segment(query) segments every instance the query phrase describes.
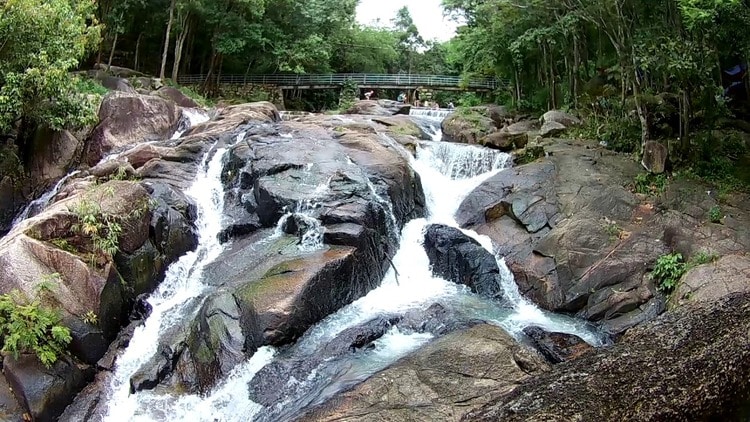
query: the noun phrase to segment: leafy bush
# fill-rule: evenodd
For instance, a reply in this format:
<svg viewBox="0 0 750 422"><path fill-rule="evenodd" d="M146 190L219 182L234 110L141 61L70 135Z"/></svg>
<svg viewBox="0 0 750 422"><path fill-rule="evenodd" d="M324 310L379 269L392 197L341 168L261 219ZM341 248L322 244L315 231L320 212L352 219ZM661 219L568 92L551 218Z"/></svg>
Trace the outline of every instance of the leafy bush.
<svg viewBox="0 0 750 422"><path fill-rule="evenodd" d="M634 180L634 189L637 193L650 195L651 194L657 194L661 193L666 189L667 183L667 179L665 175L661 174L656 175L648 173L641 173L636 176Z"/></svg>
<svg viewBox="0 0 750 422"><path fill-rule="evenodd" d="M723 214L721 209L718 205L714 205L709 211L709 218L712 223L721 223L722 217L723 219Z"/></svg>
<svg viewBox="0 0 750 422"><path fill-rule="evenodd" d="M89 78L81 77L75 77L73 81L75 89L78 93L85 94L97 95L102 97L108 93L108 89L106 88L97 81Z"/></svg>
<svg viewBox="0 0 750 422"><path fill-rule="evenodd" d="M687 265L687 270L697 266L717 261L719 259L719 255L715 253L710 254L704 251L702 251L691 257Z"/></svg>
<svg viewBox="0 0 750 422"><path fill-rule="evenodd" d="M651 273L652 277L656 283L659 290L668 293L674 289L682 276L688 269L681 254L677 253L673 253L671 254L663 255L658 258L654 267Z"/></svg>
<svg viewBox="0 0 750 422"><path fill-rule="evenodd" d="M96 261L97 255L110 259L116 254L119 249L118 241L122 231L122 227L116 217L103 213L98 203L88 199L82 199L69 210L75 214L78 221L72 227L72 231L91 238L93 250L92 263Z"/></svg>
<svg viewBox="0 0 750 422"><path fill-rule="evenodd" d="M39 302L21 304L9 294L0 295L0 333L3 343L2 351L11 353L16 359L20 353L35 353L41 362L48 368L55 363L71 340L70 330L66 327L59 325L60 319L55 313L40 306Z"/></svg>

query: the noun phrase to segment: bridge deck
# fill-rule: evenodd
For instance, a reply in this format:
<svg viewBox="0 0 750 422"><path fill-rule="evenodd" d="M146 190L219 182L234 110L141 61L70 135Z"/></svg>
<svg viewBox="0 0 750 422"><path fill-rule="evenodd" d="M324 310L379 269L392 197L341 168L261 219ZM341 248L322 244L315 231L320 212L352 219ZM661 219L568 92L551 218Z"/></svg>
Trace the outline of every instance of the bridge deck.
<svg viewBox="0 0 750 422"><path fill-rule="evenodd" d="M353 81L361 88L399 89L434 88L454 90L490 91L506 84L504 81L491 78L478 78L466 79L458 76L399 74L268 74L266 75L221 75L219 83L226 84L258 84L275 85L285 89L315 89L338 88L349 81ZM178 77L178 83L185 85L202 83L206 79L206 75L186 75Z"/></svg>

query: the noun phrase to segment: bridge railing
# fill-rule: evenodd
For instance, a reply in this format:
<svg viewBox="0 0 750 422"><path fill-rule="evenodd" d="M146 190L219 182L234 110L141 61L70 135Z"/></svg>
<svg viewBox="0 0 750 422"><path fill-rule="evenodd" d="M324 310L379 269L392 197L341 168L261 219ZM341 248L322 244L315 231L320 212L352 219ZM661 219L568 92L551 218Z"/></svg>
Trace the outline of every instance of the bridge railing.
<svg viewBox="0 0 750 422"><path fill-rule="evenodd" d="M346 73L342 74L276 74L254 75L221 75L218 82L224 84L263 84L285 86L318 86L341 85L348 81L352 81L364 86L409 86L442 87L463 87L477 89L494 89L505 84L506 82L491 78L472 78L468 80L457 76L409 74L377 74ZM186 75L178 77L178 83L185 85L201 83L206 79L206 75Z"/></svg>

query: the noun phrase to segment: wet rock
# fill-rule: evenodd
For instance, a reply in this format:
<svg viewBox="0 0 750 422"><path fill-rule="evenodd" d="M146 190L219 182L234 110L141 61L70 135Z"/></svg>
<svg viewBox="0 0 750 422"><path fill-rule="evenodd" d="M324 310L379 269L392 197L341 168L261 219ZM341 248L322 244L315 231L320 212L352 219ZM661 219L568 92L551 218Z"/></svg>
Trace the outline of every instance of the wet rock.
<svg viewBox="0 0 750 422"><path fill-rule="evenodd" d="M267 407L272 407L291 395L300 393L300 389L310 389L315 388L314 383L309 382L305 385L290 383L290 379L303 380L310 380L313 371L325 371L328 364L337 358L354 353L360 349L365 348L381 337L401 319L396 316L382 316L346 329L325 344L311 356L300 352L294 347L284 352L282 356L262 368L250 382L248 386L251 400ZM334 362L329 366L335 366Z"/></svg>
<svg viewBox="0 0 750 422"><path fill-rule="evenodd" d="M440 303L434 303L425 310L413 310L406 312L397 324L399 328L408 332L430 333L436 336L441 336L461 329L465 329L485 322L478 320L466 320L458 316L455 311L447 307Z"/></svg>
<svg viewBox="0 0 750 422"><path fill-rule="evenodd" d="M156 354L156 358L152 364L145 365L137 370L130 378L130 393L133 394L139 391L153 389L172 372L179 355L176 355L170 347L163 344L160 344Z"/></svg>
<svg viewBox="0 0 750 422"><path fill-rule="evenodd" d="M503 106L494 105L487 107L487 116L494 122L496 127L502 127L506 126L514 121L514 114L509 111L507 107Z"/></svg>
<svg viewBox="0 0 750 422"><path fill-rule="evenodd" d="M101 84L104 87L111 91L116 91L128 93L136 93L135 87L133 87L128 79L122 77L112 76L107 74L103 72L96 72L96 78Z"/></svg>
<svg viewBox="0 0 750 422"><path fill-rule="evenodd" d="M733 293L745 293L750 292L750 257L743 255L726 255L715 262L698 266L688 271L683 277L670 297L669 304L671 308L694 302L711 302Z"/></svg>
<svg viewBox="0 0 750 422"><path fill-rule="evenodd" d="M539 327L533 326L523 328L523 333L529 338L533 347L540 352L549 363L555 364L570 360L576 359L585 354L594 350L592 346L588 345L585 341L575 335L556 332L549 332Z"/></svg>
<svg viewBox="0 0 750 422"><path fill-rule="evenodd" d="M339 394L298 419L305 421L327 421L351 419L366 420L455 420L472 409L489 402L494 394L510 390L531 375L538 375L549 367L533 352L518 343L500 328L487 325L479 325L468 329L449 334L432 342L385 370L378 373L349 391Z"/></svg>
<svg viewBox="0 0 750 422"><path fill-rule="evenodd" d="M111 338L107 338L104 333L97 325L92 322L87 323L77 318L68 317L63 319L63 325L70 329L72 339L69 345L69 350L82 361L87 364L94 365L106 352Z"/></svg>
<svg viewBox="0 0 750 422"><path fill-rule="evenodd" d="M64 357L56 362L50 369L44 367L35 355L20 355L18 359L7 357L3 360L3 372L16 398L26 412L36 421L55 421L86 383L83 371L74 363Z"/></svg>
<svg viewBox="0 0 750 422"><path fill-rule="evenodd" d="M187 96L177 89L172 87L164 86L151 93L156 96L158 96L170 100L176 104L181 107L190 108L198 108L199 106L194 100Z"/></svg>
<svg viewBox="0 0 750 422"><path fill-rule="evenodd" d="M117 160L109 160L98 164L90 169L89 169L88 173L99 179L109 179L114 177L121 178L133 178L135 175L135 170L128 162Z"/></svg>
<svg viewBox="0 0 750 422"><path fill-rule="evenodd" d="M4 377L0 376L0 420L11 422L25 422L24 417L25 412L21 407L16 399L10 386Z"/></svg>
<svg viewBox="0 0 750 422"><path fill-rule="evenodd" d="M107 154L113 150L146 141L164 139L168 138L175 130L179 121L179 113L174 103L159 97L114 91L106 95L99 110L99 123L94 129L85 147L84 155L86 163L91 166L95 165Z"/></svg>
<svg viewBox="0 0 750 422"><path fill-rule="evenodd" d="M666 146L659 142L655 141L649 141L644 144L643 151L642 166L648 171L655 174L660 174L665 171L668 154L668 150Z"/></svg>
<svg viewBox="0 0 750 422"><path fill-rule="evenodd" d="M425 228L424 247L429 259L433 274L456 283L466 285L474 292L490 298L501 298L503 294L501 278L495 257L475 240L469 237L459 230L448 226L432 224Z"/></svg>
<svg viewBox="0 0 750 422"><path fill-rule="evenodd" d="M550 414L561 420L724 420L750 398L747 380L750 376L750 350L746 333L750 330L750 298L746 295L735 295L715 302L690 304L662 315L655 320L628 331L620 342L612 347L587 354L526 381L509 393L497 390L498 396L482 408L466 415L464 419L474 421L493 420L514 421L547 420Z"/></svg>
<svg viewBox="0 0 750 422"><path fill-rule="evenodd" d="M153 237L152 241L157 250L161 253L165 265L173 262L187 251L195 249L197 245L197 235L192 223L197 216L196 205L181 192L164 183L144 182L143 186L150 192L152 204L152 216L150 222L150 232Z"/></svg>

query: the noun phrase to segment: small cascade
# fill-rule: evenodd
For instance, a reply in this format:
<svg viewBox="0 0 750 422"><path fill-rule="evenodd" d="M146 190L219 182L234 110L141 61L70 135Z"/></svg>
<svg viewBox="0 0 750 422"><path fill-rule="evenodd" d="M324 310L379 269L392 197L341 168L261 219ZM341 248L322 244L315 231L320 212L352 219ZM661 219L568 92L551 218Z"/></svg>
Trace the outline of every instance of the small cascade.
<svg viewBox="0 0 750 422"><path fill-rule="evenodd" d="M300 202L290 209L284 208L285 213L278 221L274 232L273 237L277 238L285 233L290 234L299 234L300 240L298 247L302 252L310 252L321 249L324 245L323 240L325 228L315 216L315 214L320 206L316 201L329 191L331 182L333 175L324 183L322 183L316 187L310 196L310 198ZM309 163L308 167L308 171L313 164Z"/></svg>
<svg viewBox="0 0 750 422"><path fill-rule="evenodd" d="M324 228L319 220L311 215L316 206L312 205L310 206L297 206L294 211L288 212L281 217L278 222L274 232L274 237L278 237L285 233L291 234L300 233L300 241L297 247L302 251L309 252L321 249L323 245Z"/></svg>
<svg viewBox="0 0 750 422"><path fill-rule="evenodd" d="M512 161L510 154L477 146L443 142L439 143L422 143L421 148L421 155L433 163L432 166L435 170L452 179L469 179L490 171L509 167Z"/></svg>
<svg viewBox="0 0 750 422"><path fill-rule="evenodd" d="M447 109L441 108L437 109L412 107L409 114L411 116L426 118L442 121L442 120L455 110L451 109Z"/></svg>
<svg viewBox="0 0 750 422"><path fill-rule="evenodd" d="M137 412L145 410L142 400L147 400L148 394L130 394L130 378L139 369L156 353L161 335L182 322L194 304L194 299L201 295L206 287L202 279L203 269L220 255L223 247L217 236L222 227L222 213L224 206L224 188L220 178L223 167L222 161L227 149L219 148L205 156L195 180L185 193L196 202L198 213L196 221L198 236L198 248L182 256L178 261L169 266L164 280L148 300L152 308L152 312L143 325L136 329L126 350L118 357L116 367L111 379L108 415L104 420L119 421L133 419Z"/></svg>
<svg viewBox="0 0 750 422"><path fill-rule="evenodd" d="M67 174L56 183L53 187L38 198L30 202L14 219L11 225L12 228L22 221L39 213L45 208L59 191L66 181L81 172L77 170Z"/></svg>
<svg viewBox="0 0 750 422"><path fill-rule="evenodd" d="M188 130L197 125L206 122L211 118L204 111L197 109L183 108L181 112L182 113L181 118L178 124L178 128L170 139L178 139Z"/></svg>

